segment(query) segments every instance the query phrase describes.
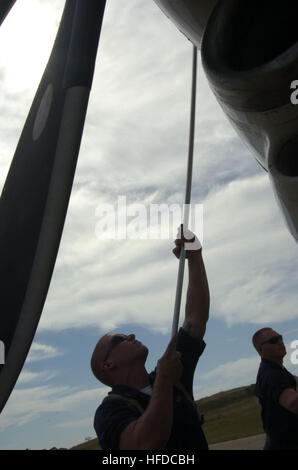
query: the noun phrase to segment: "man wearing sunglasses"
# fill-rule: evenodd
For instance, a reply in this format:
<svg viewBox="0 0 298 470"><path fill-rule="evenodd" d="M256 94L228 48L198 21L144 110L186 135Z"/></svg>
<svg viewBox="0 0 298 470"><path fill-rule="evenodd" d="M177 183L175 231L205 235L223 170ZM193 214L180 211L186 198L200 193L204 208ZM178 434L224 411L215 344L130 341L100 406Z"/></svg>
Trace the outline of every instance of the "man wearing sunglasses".
<svg viewBox="0 0 298 470"><path fill-rule="evenodd" d="M102 449L141 450L157 450L162 449L173 450L208 449L208 447L193 398L193 376L199 358L205 347L203 339L209 314L209 289L202 256L201 244L193 234L187 233L187 239L182 236L175 241L176 246L173 252L179 259L182 243L185 245L189 276L184 323L176 336L171 339L154 372L148 374L145 365L149 349L136 339L135 335L108 334L102 337L96 346L91 359L91 368L95 376L104 384L110 386L112 390L98 408L95 415L94 426Z"/></svg>
<svg viewBox="0 0 298 470"><path fill-rule="evenodd" d="M286 349L283 341L283 337L270 328L263 328L255 333L252 339L255 348L261 357L261 362L257 377L255 393L259 400L263 425L267 437L264 450L279 450L294 449L298 450L298 394L296 390L296 379L287 369L283 367L283 359L286 354Z"/></svg>

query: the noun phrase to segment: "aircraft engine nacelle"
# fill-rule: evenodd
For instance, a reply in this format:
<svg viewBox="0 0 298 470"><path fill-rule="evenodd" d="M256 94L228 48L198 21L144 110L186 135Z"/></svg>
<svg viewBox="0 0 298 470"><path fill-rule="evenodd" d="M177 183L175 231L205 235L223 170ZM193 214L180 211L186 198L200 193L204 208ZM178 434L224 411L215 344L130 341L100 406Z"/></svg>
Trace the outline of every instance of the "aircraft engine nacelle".
<svg viewBox="0 0 298 470"><path fill-rule="evenodd" d="M201 44L203 33L210 15L218 0L154 0L155 2L160 8L189 40L199 48Z"/></svg>
<svg viewBox="0 0 298 470"><path fill-rule="evenodd" d="M274 191L292 235L298 241L298 104L295 94L295 82L298 78L298 35L297 22L298 4L289 0L274 2L267 0L251 0L247 2L240 0L225 0L218 2L209 19L202 42L201 51L203 66L213 92L235 129L251 148L260 164L268 171Z"/></svg>
<svg viewBox="0 0 298 470"><path fill-rule="evenodd" d="M298 30L297 25L298 3L291 0L276 1L268 0L218 0L154 0L178 27L201 51L203 66L210 85L220 105L237 132L253 151L257 160L269 174L276 198L281 208L288 226L294 238L298 241L298 103L298 53Z"/></svg>

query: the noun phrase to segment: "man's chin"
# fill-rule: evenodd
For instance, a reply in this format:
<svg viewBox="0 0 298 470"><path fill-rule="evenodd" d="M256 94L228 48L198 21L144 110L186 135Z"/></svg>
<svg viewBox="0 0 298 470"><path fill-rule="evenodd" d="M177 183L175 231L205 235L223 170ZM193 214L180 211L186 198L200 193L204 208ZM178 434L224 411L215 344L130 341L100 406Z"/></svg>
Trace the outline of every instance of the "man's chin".
<svg viewBox="0 0 298 470"><path fill-rule="evenodd" d="M143 346L143 355L145 362L148 356L149 351L147 347L145 346Z"/></svg>

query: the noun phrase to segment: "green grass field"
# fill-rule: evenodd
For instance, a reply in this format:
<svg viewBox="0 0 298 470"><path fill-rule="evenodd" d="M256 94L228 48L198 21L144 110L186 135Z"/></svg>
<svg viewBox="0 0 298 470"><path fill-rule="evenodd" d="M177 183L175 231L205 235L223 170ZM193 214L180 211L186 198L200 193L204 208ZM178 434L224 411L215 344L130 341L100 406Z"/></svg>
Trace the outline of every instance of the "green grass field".
<svg viewBox="0 0 298 470"><path fill-rule="evenodd" d="M257 398L254 395L254 385L242 387L219 393L196 401L201 414L203 414L205 422L203 428L209 445L216 443L259 434L263 432L260 414L260 409ZM100 450L97 439L92 439L72 448L74 450Z"/></svg>
<svg viewBox="0 0 298 470"><path fill-rule="evenodd" d="M262 427L259 404L257 399L254 395L254 385L242 387L213 395L213 396L204 398L196 402L199 408L200 413L204 415L205 422L203 426L203 429L209 444L212 444L221 442L250 436L260 434L264 432Z"/></svg>
<svg viewBox="0 0 298 470"><path fill-rule="evenodd" d="M97 438L96 438L80 444L71 448L71 450L101 450L100 446L99 446Z"/></svg>

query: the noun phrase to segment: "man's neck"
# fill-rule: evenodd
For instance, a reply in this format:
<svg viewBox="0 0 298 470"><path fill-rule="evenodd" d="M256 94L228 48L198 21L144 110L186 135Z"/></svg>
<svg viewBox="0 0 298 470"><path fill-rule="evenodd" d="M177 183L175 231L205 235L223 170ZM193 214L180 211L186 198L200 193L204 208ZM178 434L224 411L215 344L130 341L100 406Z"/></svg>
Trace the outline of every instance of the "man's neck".
<svg viewBox="0 0 298 470"><path fill-rule="evenodd" d="M115 383L128 386L132 388L134 388L140 390L150 385L149 376L145 368L141 369L135 369L131 368L133 369L128 370L124 373L120 375L116 378Z"/></svg>
<svg viewBox="0 0 298 470"><path fill-rule="evenodd" d="M283 358L276 358L262 357L262 359L264 359L274 363L275 364L276 364L281 367L283 367Z"/></svg>

